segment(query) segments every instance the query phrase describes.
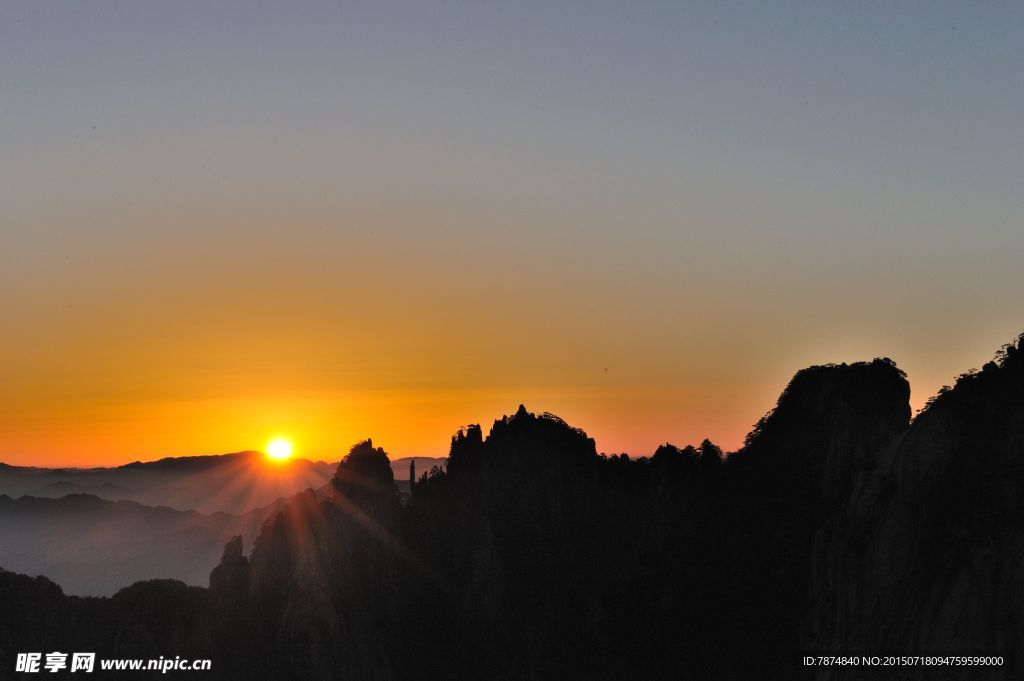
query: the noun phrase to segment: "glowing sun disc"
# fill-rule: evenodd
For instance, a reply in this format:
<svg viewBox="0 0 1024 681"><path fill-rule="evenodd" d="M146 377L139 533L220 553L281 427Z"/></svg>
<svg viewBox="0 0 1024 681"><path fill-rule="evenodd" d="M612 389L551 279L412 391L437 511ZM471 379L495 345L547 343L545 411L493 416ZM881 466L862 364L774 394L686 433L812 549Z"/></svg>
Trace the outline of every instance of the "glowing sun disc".
<svg viewBox="0 0 1024 681"><path fill-rule="evenodd" d="M292 443L288 440L283 438L277 438L272 440L268 443L266 453L272 459L282 461L289 459L291 457L293 449Z"/></svg>

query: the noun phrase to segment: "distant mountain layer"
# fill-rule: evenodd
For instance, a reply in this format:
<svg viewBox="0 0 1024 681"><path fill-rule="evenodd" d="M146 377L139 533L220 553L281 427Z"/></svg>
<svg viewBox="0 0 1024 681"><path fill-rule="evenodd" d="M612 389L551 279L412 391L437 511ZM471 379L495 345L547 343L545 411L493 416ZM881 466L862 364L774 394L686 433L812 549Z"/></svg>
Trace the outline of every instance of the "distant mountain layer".
<svg viewBox="0 0 1024 681"><path fill-rule="evenodd" d="M85 493L109 500L127 500L150 506L165 506L182 511L195 510L204 513L224 512L239 515L262 507L307 488L317 489L327 483L333 474L336 464L298 459L277 463L256 452L241 452L232 454L171 458L150 462L135 462L115 468L57 469L0 465L0 493L16 498L25 495L56 498L72 493Z"/></svg>
<svg viewBox="0 0 1024 681"><path fill-rule="evenodd" d="M111 483L106 483L86 485L65 481L48 484L36 491L36 496L53 497L76 493L92 494L100 497L122 499L134 493L131 489Z"/></svg>
<svg viewBox="0 0 1024 681"><path fill-rule="evenodd" d="M409 480L410 470L410 464L414 464L417 479L430 472L435 467L441 469L446 465L447 458L425 457L404 457L391 460L390 464L394 477L395 481L405 481Z"/></svg>

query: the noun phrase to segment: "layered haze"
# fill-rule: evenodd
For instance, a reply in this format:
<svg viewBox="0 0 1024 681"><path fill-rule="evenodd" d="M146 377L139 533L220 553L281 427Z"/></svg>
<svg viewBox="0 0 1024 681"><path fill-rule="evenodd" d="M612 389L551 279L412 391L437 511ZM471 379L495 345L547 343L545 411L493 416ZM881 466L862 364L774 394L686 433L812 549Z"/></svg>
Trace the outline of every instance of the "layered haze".
<svg viewBox="0 0 1024 681"><path fill-rule="evenodd" d="M313 462L301 458L275 462L258 452L240 452L234 454L170 458L152 462L134 462L111 468L62 468L18 467L0 463L0 567L32 575L45 575L59 583L67 593L79 595L111 595L128 583L149 579L175 578L191 585L204 586L210 571L220 558L226 542L238 535L249 546L263 524L291 498L309 489L320 495L335 473L337 463ZM445 467L447 460L421 457L390 461L398 490L408 497L410 464L414 462L420 475Z"/></svg>

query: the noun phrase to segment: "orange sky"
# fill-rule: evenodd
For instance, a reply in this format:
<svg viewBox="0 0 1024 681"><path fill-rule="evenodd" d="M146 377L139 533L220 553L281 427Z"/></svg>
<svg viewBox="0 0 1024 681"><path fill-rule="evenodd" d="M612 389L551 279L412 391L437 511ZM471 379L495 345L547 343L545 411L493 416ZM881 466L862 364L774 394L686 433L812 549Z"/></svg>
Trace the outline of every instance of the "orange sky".
<svg viewBox="0 0 1024 681"><path fill-rule="evenodd" d="M261 449L269 437L283 434L295 440L297 456L335 460L355 441L369 436L395 456L446 454L450 434L467 422L489 423L524 402L533 411L552 411L597 438L599 451L649 454L660 442L695 443L708 436L731 449L772 404L794 370L811 363L891 355L912 374L915 405L961 370L981 365L1012 332L1011 327L935 339L929 346L915 346L913 335L895 318L891 329L863 330L864 317L845 319L839 310L812 318L782 314L783 324L771 323L778 307L750 308L720 291L697 289L706 300L669 286L668 276L630 263L615 277L584 268L563 279L551 253L540 252L519 271L497 271L498 260L481 247L447 255L431 251L429 237L417 245L379 242L380 253L334 234L318 237L291 229L256 231L252 228L219 234L126 231L118 239L99 230L53 232L52 240L38 239L11 261L19 293L4 297L4 318L14 321L1 339L0 461L37 465L106 465L165 456ZM795 299L821 293L791 291Z"/></svg>
<svg viewBox="0 0 1024 681"><path fill-rule="evenodd" d="M596 437L599 451L649 455L661 442L696 443L706 436L732 449L776 398L794 371L809 364L891 356L910 374L915 407L961 371L981 365L1018 332L1024 309L1012 289L960 285L956 270L937 283L906 278L916 265L840 261L828 250L806 263L768 246L755 258L748 245L706 241L702 258L692 258L693 234L559 227L560 222L590 224L585 218L537 214L522 223L457 202L450 208L427 202L395 207L368 199L296 201L288 183L275 190L141 206L116 201L116 184L108 190L110 200L88 208L88 196L48 206L39 190L38 217L26 216L28 226L6 230L0 265L0 299L5 332L0 337L0 460L17 465L106 465L167 456L259 449L278 433L295 439L297 456L335 460L356 440L370 436L395 456L446 454L450 435L467 422L488 423L524 403L534 411L552 411Z"/></svg>
<svg viewBox="0 0 1024 681"><path fill-rule="evenodd" d="M856 10L833 4L811 12L761 2L723 12L720 3L670 3L640 11L591 5L323 3L295 13L282 5L218 3L183 11L160 3L65 6L26 2L0 25L0 461L17 464L84 465L259 448L273 435L290 435L300 456L333 460L368 435L394 455L444 455L455 429L527 408L555 413L596 437L599 451L650 454L660 442L695 443L707 437L733 449L801 366L891 356L910 376L915 407L963 370L980 366L1024 328L1020 255L1024 250L1019 36L999 10L957 9L922 13L891 2Z"/></svg>

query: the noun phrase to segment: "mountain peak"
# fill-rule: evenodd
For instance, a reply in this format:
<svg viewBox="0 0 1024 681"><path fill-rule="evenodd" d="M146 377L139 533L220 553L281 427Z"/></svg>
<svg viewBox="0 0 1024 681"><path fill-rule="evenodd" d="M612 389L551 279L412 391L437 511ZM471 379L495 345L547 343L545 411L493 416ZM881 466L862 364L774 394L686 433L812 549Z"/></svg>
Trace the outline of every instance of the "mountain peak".
<svg viewBox="0 0 1024 681"><path fill-rule="evenodd" d="M349 499L359 499L368 496L391 495L395 493L394 475L387 453L381 448L374 448L371 438L354 445L339 464L332 480L332 485L337 492Z"/></svg>

